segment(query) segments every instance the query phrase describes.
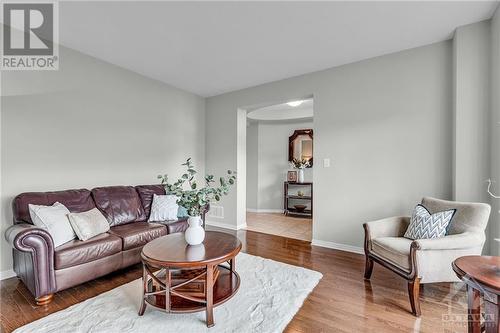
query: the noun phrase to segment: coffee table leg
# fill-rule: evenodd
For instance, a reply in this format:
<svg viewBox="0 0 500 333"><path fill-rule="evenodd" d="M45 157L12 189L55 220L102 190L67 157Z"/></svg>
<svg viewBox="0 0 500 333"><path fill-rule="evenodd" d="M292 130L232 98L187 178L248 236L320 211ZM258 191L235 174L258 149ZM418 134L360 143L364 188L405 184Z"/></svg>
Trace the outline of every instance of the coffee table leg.
<svg viewBox="0 0 500 333"><path fill-rule="evenodd" d="M230 268L231 272L234 272L235 270L235 260L234 256L231 260L230 258Z"/></svg>
<svg viewBox="0 0 500 333"><path fill-rule="evenodd" d="M145 296L147 292L147 287L148 277L147 273L144 262L143 265L143 287L142 300L138 315L141 316L144 314L146 307Z"/></svg>
<svg viewBox="0 0 500 333"><path fill-rule="evenodd" d="M468 314L468 333L481 333L481 326L480 319L481 315L480 306L480 292L474 288L467 284Z"/></svg>
<svg viewBox="0 0 500 333"><path fill-rule="evenodd" d="M209 265L207 266L206 275L206 319L207 327L211 327L214 326L213 309L213 266Z"/></svg>
<svg viewBox="0 0 500 333"><path fill-rule="evenodd" d="M166 277L165 286L165 308L166 312L170 312L171 302L170 296L171 280L171 272L169 268L167 266L165 269L165 279Z"/></svg>

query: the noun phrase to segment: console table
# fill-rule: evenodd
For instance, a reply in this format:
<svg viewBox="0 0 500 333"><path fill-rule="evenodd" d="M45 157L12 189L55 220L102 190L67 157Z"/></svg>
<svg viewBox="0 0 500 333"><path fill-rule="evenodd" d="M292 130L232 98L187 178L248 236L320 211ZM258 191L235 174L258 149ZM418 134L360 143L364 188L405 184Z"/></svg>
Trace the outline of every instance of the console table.
<svg viewBox="0 0 500 333"><path fill-rule="evenodd" d="M284 215L292 215L312 218L313 214L313 182L305 182L301 183L297 182L292 182L284 181ZM310 206L303 211L297 210L294 206L290 207L290 201L300 202L302 204ZM300 196L296 193L300 190L301 191L306 191L307 195ZM291 188L292 188L295 193L291 193Z"/></svg>

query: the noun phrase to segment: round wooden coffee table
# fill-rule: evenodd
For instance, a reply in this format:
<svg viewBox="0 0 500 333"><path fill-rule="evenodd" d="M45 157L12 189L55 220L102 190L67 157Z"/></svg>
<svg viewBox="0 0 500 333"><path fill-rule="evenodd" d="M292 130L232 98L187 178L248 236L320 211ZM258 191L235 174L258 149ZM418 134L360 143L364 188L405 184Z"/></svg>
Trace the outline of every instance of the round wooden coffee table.
<svg viewBox="0 0 500 333"><path fill-rule="evenodd" d="M479 256L464 256L457 259L452 263L452 267L457 276L467 285L468 307L468 333L479 333L483 331L488 333L492 332L496 333L500 332L499 320L500 310L500 257L496 256ZM481 317L480 297L483 296L485 308L485 321L483 327L481 327Z"/></svg>
<svg viewBox="0 0 500 333"><path fill-rule="evenodd" d="M139 315L143 315L147 305L152 306L157 309L171 313L180 313L206 311L206 322L208 327L214 326L213 308L223 303L232 297L238 290L240 283L240 278L235 269L235 258L242 246L238 238L232 235L220 232L206 231L204 243L192 247L186 243L183 233L170 234L156 239L145 245L141 254L143 266L143 293Z"/></svg>

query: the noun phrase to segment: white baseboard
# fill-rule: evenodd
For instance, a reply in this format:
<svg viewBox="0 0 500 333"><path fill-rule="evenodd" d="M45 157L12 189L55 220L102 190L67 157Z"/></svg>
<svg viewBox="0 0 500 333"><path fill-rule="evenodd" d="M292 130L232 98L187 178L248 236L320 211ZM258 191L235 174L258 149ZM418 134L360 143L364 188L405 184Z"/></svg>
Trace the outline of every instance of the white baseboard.
<svg viewBox="0 0 500 333"><path fill-rule="evenodd" d="M2 280L14 277L16 276L16 274L11 268L10 270L2 271L0 271L0 280Z"/></svg>
<svg viewBox="0 0 500 333"><path fill-rule="evenodd" d="M364 254L364 249L361 247L344 244L337 243L333 242L314 239L313 239L311 245L316 246L328 248L350 252L360 254Z"/></svg>
<svg viewBox="0 0 500 333"><path fill-rule="evenodd" d="M247 212L256 213L283 213L283 209L259 209L247 208Z"/></svg>
<svg viewBox="0 0 500 333"><path fill-rule="evenodd" d="M206 225L214 226L215 227L233 230L238 230L246 228L247 226L246 224L237 226L232 225L225 223L218 222L209 220L206 220Z"/></svg>

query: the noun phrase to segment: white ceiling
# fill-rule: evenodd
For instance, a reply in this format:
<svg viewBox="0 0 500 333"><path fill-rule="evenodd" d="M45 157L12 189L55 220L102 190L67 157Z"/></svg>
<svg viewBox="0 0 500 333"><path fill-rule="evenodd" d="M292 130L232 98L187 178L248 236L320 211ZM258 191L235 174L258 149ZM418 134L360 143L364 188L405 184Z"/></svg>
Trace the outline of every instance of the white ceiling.
<svg viewBox="0 0 500 333"><path fill-rule="evenodd" d="M499 2L264 2L135 2L60 2L60 43L85 53L202 96L211 96L377 56L449 39L456 27L490 18Z"/></svg>
<svg viewBox="0 0 500 333"><path fill-rule="evenodd" d="M246 117L252 120L263 121L275 121L288 120L311 119L313 116L313 99L308 99L306 100L302 100L302 104L294 107L284 103L262 107L248 112Z"/></svg>

